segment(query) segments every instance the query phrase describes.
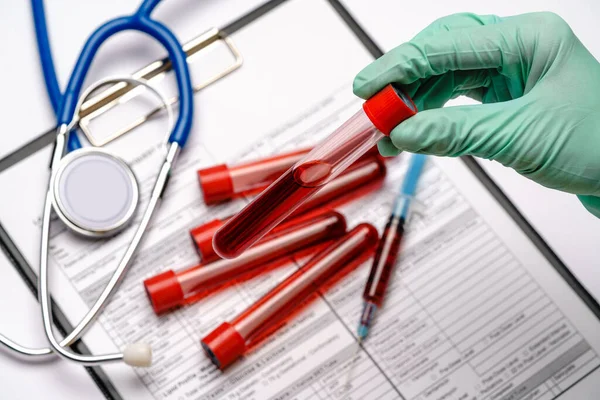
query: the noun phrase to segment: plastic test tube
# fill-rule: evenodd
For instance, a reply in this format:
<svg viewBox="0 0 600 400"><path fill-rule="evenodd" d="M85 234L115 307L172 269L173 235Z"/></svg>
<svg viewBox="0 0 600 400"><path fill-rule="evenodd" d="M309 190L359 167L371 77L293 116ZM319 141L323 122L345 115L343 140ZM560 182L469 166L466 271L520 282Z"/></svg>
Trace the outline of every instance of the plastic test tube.
<svg viewBox="0 0 600 400"><path fill-rule="evenodd" d="M270 239L255 246L241 257L231 260L219 260L206 265L202 264L175 272L170 270L143 281L154 311L158 314L168 310L191 302L190 298L197 300L197 294L219 285L230 281L257 268L262 267L280 258L286 258L301 250L341 236L346 232L346 222L343 215L333 211L316 216L298 219L294 224L290 224L284 229L278 230Z"/></svg>
<svg viewBox="0 0 600 400"><path fill-rule="evenodd" d="M383 159L379 157L370 157L355 163L340 175L326 184L305 202L296 209L289 217L293 217L322 207L326 207L333 208L354 200L364 195L380 185L385 177L387 171L385 163Z"/></svg>
<svg viewBox="0 0 600 400"><path fill-rule="evenodd" d="M299 160L312 150L307 148L241 164L236 166L230 166L222 164L202 169L197 171L199 183L202 191L204 200L207 205L215 204L238 197L257 194L268 186ZM366 155L370 156L378 154L377 148L373 147Z"/></svg>
<svg viewBox="0 0 600 400"><path fill-rule="evenodd" d="M345 273L365 262L372 254L378 239L378 232L371 224L360 224L340 239L313 257L304 265L251 306L231 321L223 323L204 338L201 343L206 353L217 367L224 369L245 353L247 346L263 332L273 327L292 312L311 294L317 291L318 287L341 271Z"/></svg>
<svg viewBox="0 0 600 400"><path fill-rule="evenodd" d="M386 174L386 167L384 162L380 157L372 156L355 162L350 168L323 187L284 221L262 238L267 241L272 232L283 227L290 219L302 214L322 207L332 208L353 200L365 194L381 184ZM190 230L190 234L204 263L210 262L219 258L214 250L212 241L214 234L230 217L223 219L215 219Z"/></svg>
<svg viewBox="0 0 600 400"><path fill-rule="evenodd" d="M214 234L213 246L218 255L224 258L236 257L256 242L317 192L321 186L329 182L371 148L398 124L416 113L416 108L410 99L400 90L388 85L364 103L362 108L331 135L285 173Z"/></svg>
<svg viewBox="0 0 600 400"><path fill-rule="evenodd" d="M205 203L210 205L237 197L247 195L258 193L265 188L305 155L312 149L303 149L296 151L282 154L264 159L233 166L222 164L199 170L197 172Z"/></svg>

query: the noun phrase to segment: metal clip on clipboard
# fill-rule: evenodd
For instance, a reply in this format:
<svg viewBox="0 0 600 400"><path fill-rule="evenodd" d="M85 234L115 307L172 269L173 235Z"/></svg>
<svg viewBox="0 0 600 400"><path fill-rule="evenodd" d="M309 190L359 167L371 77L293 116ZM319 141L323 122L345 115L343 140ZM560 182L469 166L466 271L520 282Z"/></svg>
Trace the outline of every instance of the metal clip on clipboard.
<svg viewBox="0 0 600 400"><path fill-rule="evenodd" d="M110 128L110 134L104 137L99 137L93 134L91 127L92 121L105 114L117 106L128 102L142 93L143 87L135 87L125 82L112 85L99 93L97 92L83 103L79 116L79 126L92 146L102 146L133 130L146 122L159 113L165 106L158 106L150 110L146 107L143 114L128 122L124 126L114 129ZM224 43L232 57L232 62L224 68L199 82L194 82L193 91L197 92L226 76L240 67L243 63L243 58L232 40L215 27L187 42L182 46L187 55L188 64L192 65L196 57L200 55L201 51L218 42ZM157 82L164 78L171 69L171 64L168 57L154 62L134 73L132 77L144 79L152 83ZM178 96L168 97L168 104L174 104L178 102Z"/></svg>

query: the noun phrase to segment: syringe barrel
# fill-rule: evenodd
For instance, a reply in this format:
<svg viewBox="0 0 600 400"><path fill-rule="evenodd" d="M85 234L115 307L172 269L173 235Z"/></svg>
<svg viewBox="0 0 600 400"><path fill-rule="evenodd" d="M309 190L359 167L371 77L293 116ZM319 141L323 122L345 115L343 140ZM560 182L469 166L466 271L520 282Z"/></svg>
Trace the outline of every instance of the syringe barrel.
<svg viewBox="0 0 600 400"><path fill-rule="evenodd" d="M398 124L416 113L416 108L410 99L400 91L389 85L364 103L362 108L332 134L279 178L234 217L215 233L213 244L215 250L222 258L234 258L246 250L318 192L319 188L330 181L375 145L377 141L386 135Z"/></svg>
<svg viewBox="0 0 600 400"><path fill-rule="evenodd" d="M253 341L264 331L274 327L297 308L308 296L317 291L319 287L333 277L342 273L347 273L368 259L372 254L378 239L378 232L371 224L360 224L334 243L314 256L304 265L288 277L268 293L230 322L226 322L210 333L202 341L202 346L211 359L219 368L223 369L232 363L246 351L246 344Z"/></svg>
<svg viewBox="0 0 600 400"><path fill-rule="evenodd" d="M401 242L404 232L404 221L403 217L392 215L386 225L380 241L379 241L373 262L363 294L363 298L366 302L375 304L377 307L381 307L395 266L399 255Z"/></svg>
<svg viewBox="0 0 600 400"><path fill-rule="evenodd" d="M321 212L321 209L332 209L355 199L371 191L381 184L386 174L386 167L384 162L380 157L373 155L361 159L356 162L339 176L323 187L312 197L281 223L268 233L260 240L268 240L271 233L283 227L293 218L308 212ZM190 230L190 234L203 263L211 262L220 258L215 252L212 243L214 234L230 217L220 219L215 219L198 226Z"/></svg>
<svg viewBox="0 0 600 400"><path fill-rule="evenodd" d="M199 182L203 195L205 203L209 205L214 204L234 198L258 193L265 188L299 160L312 150L310 149L303 149L241 164L231 166L224 164L217 165L199 170L197 172Z"/></svg>
<svg viewBox="0 0 600 400"><path fill-rule="evenodd" d="M346 221L342 215L334 211L330 211L319 215L312 215L296 219L280 229L272 233L270 239L259 243L242 256L232 260L221 260L176 271L167 271L148 279L143 282L154 310L158 314L189 302L190 297L198 298L197 294L205 292L215 287L232 281L258 268L263 267L280 259L285 259L302 250L341 236L346 232Z"/></svg>

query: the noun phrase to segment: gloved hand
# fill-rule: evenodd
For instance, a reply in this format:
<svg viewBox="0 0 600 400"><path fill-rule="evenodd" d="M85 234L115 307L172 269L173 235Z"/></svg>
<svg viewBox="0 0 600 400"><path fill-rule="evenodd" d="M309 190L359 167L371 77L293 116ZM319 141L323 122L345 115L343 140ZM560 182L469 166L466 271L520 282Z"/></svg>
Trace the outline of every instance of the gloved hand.
<svg viewBox="0 0 600 400"><path fill-rule="evenodd" d="M398 125L379 145L380 152L387 156L405 151L443 156L471 155L494 160L545 186L576 194L589 211L600 217L600 102L600 64L581 43L564 20L552 13L532 13L505 18L467 14L457 14L442 18L426 28L410 41L395 48L362 70L356 77L354 83L354 94L366 99L391 82L399 83L414 100L420 113ZM441 108L449 99L466 95L484 104Z"/></svg>

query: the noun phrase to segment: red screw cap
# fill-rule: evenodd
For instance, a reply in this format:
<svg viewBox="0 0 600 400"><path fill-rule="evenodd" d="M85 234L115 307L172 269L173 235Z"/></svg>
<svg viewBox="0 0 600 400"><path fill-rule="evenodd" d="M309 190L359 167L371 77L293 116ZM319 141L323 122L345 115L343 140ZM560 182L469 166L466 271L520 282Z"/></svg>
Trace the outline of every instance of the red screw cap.
<svg viewBox="0 0 600 400"><path fill-rule="evenodd" d="M146 291L155 313L158 314L171 309L182 304L184 298L184 294L174 271L170 270L143 281Z"/></svg>
<svg viewBox="0 0 600 400"><path fill-rule="evenodd" d="M377 129L387 136L398 124L416 114L417 109L413 102L402 90L395 88L392 84L388 84L387 86L367 100L363 105L363 109L370 120Z"/></svg>
<svg viewBox="0 0 600 400"><path fill-rule="evenodd" d="M233 185L228 167L224 164L214 166L196 171L203 194L204 200L206 204L213 204L231 199L234 194Z"/></svg>
<svg viewBox="0 0 600 400"><path fill-rule="evenodd" d="M238 332L230 323L224 322L218 327L201 340L201 344L206 353L211 360L221 371L231 364L244 354L246 347L244 338Z"/></svg>
<svg viewBox="0 0 600 400"><path fill-rule="evenodd" d="M212 241L214 234L220 227L224 225L224 221L219 219L215 219L190 230L190 234L196 246L196 248L201 258L203 263L208 263L220 258L215 252L212 245Z"/></svg>

